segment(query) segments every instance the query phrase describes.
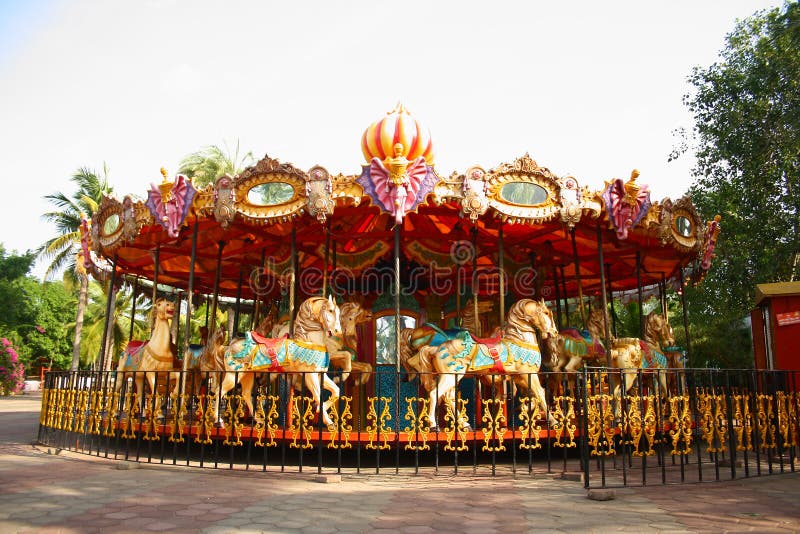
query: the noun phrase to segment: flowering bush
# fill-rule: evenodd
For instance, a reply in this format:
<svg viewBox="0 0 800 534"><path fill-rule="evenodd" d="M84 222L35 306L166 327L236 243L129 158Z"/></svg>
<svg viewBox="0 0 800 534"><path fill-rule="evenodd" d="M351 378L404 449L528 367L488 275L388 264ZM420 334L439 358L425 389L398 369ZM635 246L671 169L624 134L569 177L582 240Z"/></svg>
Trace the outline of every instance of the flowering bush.
<svg viewBox="0 0 800 534"><path fill-rule="evenodd" d="M19 360L19 357L11 341L4 337L0 339L1 346L0 349L0 393L5 394L13 394L21 392L24 386L25 376L24 367Z"/></svg>

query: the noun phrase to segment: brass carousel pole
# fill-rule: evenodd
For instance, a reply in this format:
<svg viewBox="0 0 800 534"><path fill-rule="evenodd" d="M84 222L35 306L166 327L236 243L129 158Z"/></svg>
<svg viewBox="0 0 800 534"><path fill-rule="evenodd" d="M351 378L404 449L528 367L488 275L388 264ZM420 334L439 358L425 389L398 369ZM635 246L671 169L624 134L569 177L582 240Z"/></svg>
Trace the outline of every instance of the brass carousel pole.
<svg viewBox="0 0 800 534"><path fill-rule="evenodd" d="M575 228L571 228L570 231L575 267L575 276L577 284L579 304L582 324L584 329L586 328L586 316L584 306L580 268L580 262L577 247L575 233Z"/></svg>
<svg viewBox="0 0 800 534"><path fill-rule="evenodd" d="M662 314L665 320L668 321L667 296L666 295L666 278L664 273L661 273L660 293L660 297L662 310Z"/></svg>
<svg viewBox="0 0 800 534"><path fill-rule="evenodd" d="M296 228L294 224L292 224L291 235L291 267L289 287L289 303L290 325L290 336L293 336L294 332L294 320L296 292L296 280L298 264L296 241Z"/></svg>
<svg viewBox="0 0 800 534"><path fill-rule="evenodd" d="M608 300L610 304L610 312L612 323L612 333L614 338L618 337L617 336L617 317L616 312L614 307L613 294L612 284L611 279L611 267L610 263L606 263L606 278L608 282L607 293L608 291Z"/></svg>
<svg viewBox="0 0 800 534"><path fill-rule="evenodd" d="M691 345L688 323L688 314L686 306L686 299L685 297L686 289L684 277L683 267L679 267L679 276L683 322L686 344L686 353L687 361L690 361Z"/></svg>
<svg viewBox="0 0 800 534"><path fill-rule="evenodd" d="M233 330L231 334L235 334L238 330L239 321L240 317L241 295L242 286L243 280L244 268L240 266L240 271L237 289L234 317Z"/></svg>
<svg viewBox="0 0 800 534"><path fill-rule="evenodd" d="M602 227L598 223L597 228L598 260L600 269L601 297L602 308L604 312L603 318L604 328L604 339L607 367L611 367L610 333L608 317L608 301L605 288L606 288L605 265L604 259Z"/></svg>
<svg viewBox="0 0 800 534"><path fill-rule="evenodd" d="M561 292L563 300L565 321L564 327L569 327L569 308L568 297L564 267L563 264L560 268L560 278L562 291Z"/></svg>
<svg viewBox="0 0 800 534"><path fill-rule="evenodd" d="M129 336L129 340L133 340L135 322L136 306L137 294L139 286L138 281L138 276L134 278L134 282L132 288L132 303L130 321Z"/></svg>
<svg viewBox="0 0 800 534"><path fill-rule="evenodd" d="M187 348L190 340L191 332L191 322L194 287L195 267L197 252L197 245L199 226L199 222L195 219L192 236L192 244L190 260L189 278L187 292L186 311L185 334L181 349L181 354L185 354ZM184 379L188 364L189 358L184 357L182 369L184 372Z"/></svg>
<svg viewBox="0 0 800 534"><path fill-rule="evenodd" d="M219 289L221 274L221 263L223 250L225 246L225 242L221 241L218 244L218 251L213 293L211 316L213 323L213 329L216 329L216 314L218 306ZM207 310L208 312L208 303L206 303ZM206 323L208 326L208 319Z"/></svg>
<svg viewBox="0 0 800 534"><path fill-rule="evenodd" d="M259 289L257 285L254 293L253 306L253 310L251 320L251 329L255 330L258 325L258 318L260 311L260 298ZM264 267L265 263L266 253L266 248L263 247L259 267L262 271L257 279L260 279L260 275L263 274Z"/></svg>
<svg viewBox="0 0 800 534"><path fill-rule="evenodd" d="M559 282L558 267L554 265L553 268L553 279L555 295L556 310L557 326L559 330L563 328L562 317L562 312Z"/></svg>
<svg viewBox="0 0 800 534"><path fill-rule="evenodd" d="M113 316L115 309L116 301L114 293L114 286L116 282L116 272L118 257L115 252L113 260L106 305L106 319L104 324L103 337L101 341L100 358L100 371L106 371L106 365L110 363L110 358L107 363L106 358L107 346L110 327L109 323L113 321Z"/></svg>
<svg viewBox="0 0 800 534"><path fill-rule="evenodd" d="M505 286L504 255L503 224L501 220L498 235L498 265L499 269L500 313L500 325L502 326L505 322Z"/></svg>
<svg viewBox="0 0 800 534"><path fill-rule="evenodd" d="M151 307L152 311L151 313L155 314L155 304L158 297L158 286L159 272L160 250L160 242L155 250L154 259L154 269L153 282L151 302ZM154 325L154 321L150 321L150 334L152 334L152 329Z"/></svg>
<svg viewBox="0 0 800 534"><path fill-rule="evenodd" d="M476 271L477 271L477 260L478 256L477 251L477 236L478 232L477 227L473 227L471 231L472 235L472 247L473 251L472 264L472 290L473 310L475 321L475 330L472 334L476 336L481 336L481 327L480 318L478 312L479 309L478 304L478 291Z"/></svg>
<svg viewBox="0 0 800 534"><path fill-rule="evenodd" d="M394 297L395 317L395 349L396 371L399 374L401 370L400 357L400 343L401 327L400 304L400 236L401 227L398 223L394 228L394 289L395 293Z"/></svg>
<svg viewBox="0 0 800 534"><path fill-rule="evenodd" d="M641 275L641 252L637 250L636 257L637 285L637 291L639 310L640 329L639 333L639 337L641 340L644 336L644 325L643 302L643 293Z"/></svg>
<svg viewBox="0 0 800 534"><path fill-rule="evenodd" d="M329 267L330 247L331 238L330 233L330 226L328 222L325 228L325 245L324 258L323 279L323 283L322 296L327 298L328 280Z"/></svg>

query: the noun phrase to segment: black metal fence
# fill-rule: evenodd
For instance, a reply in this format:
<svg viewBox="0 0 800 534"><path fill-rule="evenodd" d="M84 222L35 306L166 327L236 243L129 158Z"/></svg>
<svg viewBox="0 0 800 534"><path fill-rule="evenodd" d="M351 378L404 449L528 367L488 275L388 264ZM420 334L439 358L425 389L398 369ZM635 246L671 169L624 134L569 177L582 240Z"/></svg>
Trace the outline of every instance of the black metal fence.
<svg viewBox="0 0 800 534"><path fill-rule="evenodd" d="M464 378L453 392L425 391L426 376L413 379L386 366L361 377L361 386L352 385L354 376L342 384L339 398L332 399L327 391L320 398L329 416L328 425L317 412L317 404L302 375L239 372L235 388L221 400L216 393L221 373L158 373L154 388L139 396L134 386L145 374L124 376L111 372L48 373L44 386L38 440L49 446L123 460L231 469L355 473L433 473L483 475L541 475L566 473L590 487L698 482L793 472L796 468L800 421L800 399L797 372L695 369L648 372L591 367L575 375L532 374L515 385L503 375ZM547 387L544 403L535 394L536 377ZM243 397L241 383L255 380L250 398ZM432 398L441 396L434 414L430 416Z"/></svg>

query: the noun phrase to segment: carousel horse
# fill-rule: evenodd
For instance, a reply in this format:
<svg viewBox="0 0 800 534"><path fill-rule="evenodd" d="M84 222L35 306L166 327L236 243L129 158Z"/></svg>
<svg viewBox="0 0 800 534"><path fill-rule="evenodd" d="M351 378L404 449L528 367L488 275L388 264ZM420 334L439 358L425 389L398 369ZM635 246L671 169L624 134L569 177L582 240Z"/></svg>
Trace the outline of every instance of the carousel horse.
<svg viewBox="0 0 800 534"><path fill-rule="evenodd" d="M146 379L151 392L155 391L155 385L157 373L170 372L170 377L175 376L174 361L174 355L170 330L170 322L174 314L175 304L163 298L158 298L154 307L154 323L150 340L146 341L130 341L121 355L118 363L115 387L115 391L119 391L128 376L135 375L137 402L143 393L144 380ZM178 389L178 381L176 381L175 393Z"/></svg>
<svg viewBox="0 0 800 534"><path fill-rule="evenodd" d="M342 336L329 336L327 340L327 346L330 357L331 366L342 368L341 383L345 382L352 372L359 373L354 383L356 387L366 383L372 371L372 366L368 363L358 361L358 341L356 329L358 324L371 321L372 315L370 311L362 307L359 303L351 302L345 302L340 308Z"/></svg>
<svg viewBox="0 0 800 534"><path fill-rule="evenodd" d="M416 328L402 329L400 335L400 359L402 364L409 376L409 380L413 380L419 372L421 384L429 392L434 385L435 379L433 375L422 371L419 360L420 350L424 348L428 350L437 348L444 342L455 339L465 339L477 331L478 319L475 315L474 305L471 300L466 304L462 318L462 327L458 328L442 329L433 323L426 323ZM493 306L490 301L479 302L478 309L478 315L491 311ZM491 337L497 337L498 331Z"/></svg>
<svg viewBox="0 0 800 534"><path fill-rule="evenodd" d="M622 369L623 382L617 385L613 394L617 399L624 390L625 394L632 388L639 368L644 372L655 372L660 386L660 394L665 395L667 391L667 380L666 373L661 372L669 367L668 359L662 347L674 345L674 337L672 328L661 313L654 311L648 314L645 319L645 332L644 339L630 338L623 338L614 340L611 351L612 367Z"/></svg>
<svg viewBox="0 0 800 534"><path fill-rule="evenodd" d="M568 386L574 391L576 372L581 370L586 362L605 363L606 351L602 343L605 327L602 309L596 308L589 314L586 325L587 329L583 331L573 328L559 330L559 335L548 339L546 344L550 354L550 365L556 384L560 384L563 378L563 374L567 373Z"/></svg>
<svg viewBox="0 0 800 534"><path fill-rule="evenodd" d="M369 363L356 361L358 355L357 348L358 342L356 330L357 325L372 320L372 315L370 311L362 307L360 303L352 302L344 302L340 308L340 318L342 329L342 336L327 336L326 345L330 358L330 366L342 369L341 383L345 382L352 371L359 373L359 378L355 381L355 386L359 386L365 383L369 379L369 375L372 371L372 367ZM272 338L289 337L289 323L285 321L274 326L272 332ZM299 382L293 379L293 386L299 390Z"/></svg>
<svg viewBox="0 0 800 534"><path fill-rule="evenodd" d="M217 325L211 338L207 336L207 331L206 327L201 327L201 337L206 342L199 344L190 344L183 355L186 360L186 391L196 394L204 376L211 378L212 372L223 370L223 356L226 349L225 343L226 331L222 325Z"/></svg>
<svg viewBox="0 0 800 534"><path fill-rule="evenodd" d="M224 353L224 377L219 388L215 416L220 424L218 403L238 382L242 389L242 397L248 407L250 414L254 414L252 402L252 393L254 374L246 371L270 371L270 379L274 380L281 373L302 373L307 387L324 422L328 427L333 423L327 410L339 396L339 388L326 374L330 360L325 340L330 336L341 336L340 312L332 298L312 297L302 303L298 310L294 326L294 338L265 338L255 332L246 332L244 338L234 340ZM321 403L321 390L322 386L332 394L327 401Z"/></svg>
<svg viewBox="0 0 800 534"><path fill-rule="evenodd" d="M544 340L558 334L551 313L542 300L522 299L514 304L508 314L508 322L498 339L492 341L476 339L471 336L461 337L444 342L434 351L424 346L418 355L422 369L429 369L435 373L434 385L429 391L429 419L434 427L438 399L444 398L448 404L454 404L455 389L465 374L483 375L508 374L519 391L526 391L534 396L543 413L547 412L544 389L539 382L538 372L541 362L541 354L537 340L536 329ZM467 427L468 423L462 420L459 425Z"/></svg>

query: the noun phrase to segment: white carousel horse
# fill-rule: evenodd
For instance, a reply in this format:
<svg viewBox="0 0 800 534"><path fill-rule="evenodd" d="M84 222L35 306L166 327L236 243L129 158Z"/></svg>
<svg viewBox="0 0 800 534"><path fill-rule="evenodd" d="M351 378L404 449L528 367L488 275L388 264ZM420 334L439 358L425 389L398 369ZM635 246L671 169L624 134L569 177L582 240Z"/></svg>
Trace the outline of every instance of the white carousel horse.
<svg viewBox="0 0 800 534"><path fill-rule="evenodd" d="M435 380L430 392L429 419L434 426L438 399L443 398L449 403L454 403L455 388L466 373L477 375L507 374L520 391L527 391L534 396L543 413L547 412L544 389L541 385L537 374L541 363L541 357L535 329L539 330L543 339L557 335L551 312L542 301L523 299L513 305L508 315L508 322L496 344L488 345L475 340L472 336L446 341L437 348L423 347L419 353L420 367L435 371ZM466 421L460 421L461 426L467 426Z"/></svg>
<svg viewBox="0 0 800 534"><path fill-rule="evenodd" d="M662 396L667 393L667 380L666 373L661 371L669 367L668 359L661 346L674 346L674 336L672 328L662 314L654 311L648 314L645 319L645 335L643 340L635 338L622 338L614 340L611 351L612 367L622 369L623 381L615 387L614 396L620 399L620 393L627 392L632 388L639 368L646 372L656 372Z"/></svg>
<svg viewBox="0 0 800 534"><path fill-rule="evenodd" d="M316 413L320 413L323 421L328 427L333 423L327 411L339 396L339 388L326 374L330 360L326 345L326 338L330 336L341 336L340 312L332 298L312 297L302 303L298 310L294 326L294 338L264 338L253 332L247 332L244 338L233 341L224 354L224 374L215 408L215 416L219 422L218 402L236 385L237 377L242 388L242 397L253 415L252 394L254 374L246 371L270 371L272 381L281 373L303 373L306 385L316 404ZM331 395L325 403L321 403L321 386L330 391Z"/></svg>
<svg viewBox="0 0 800 534"><path fill-rule="evenodd" d="M170 330L170 322L175 312L175 304L159 297L156 301L154 308L154 323L150 340L146 341L130 341L121 355L119 360L115 382L115 390L119 391L127 377L135 375L137 402L143 393L144 380L146 379L151 392L155 390L156 377L158 373L174 372L174 355ZM178 389L178 384L176 380L175 393ZM175 372L169 375L174 376Z"/></svg>
<svg viewBox="0 0 800 534"><path fill-rule="evenodd" d="M326 345L330 358L330 366L342 369L341 383L345 382L353 370L360 374L354 385L359 386L367 381L372 370L372 366L368 363L358 361L358 342L356 330L357 325L372 320L372 314L359 303L353 302L344 302L340 308L340 318L342 329L342 336L327 336ZM288 337L289 333L289 322L283 322L274 326L272 333L273 338Z"/></svg>

